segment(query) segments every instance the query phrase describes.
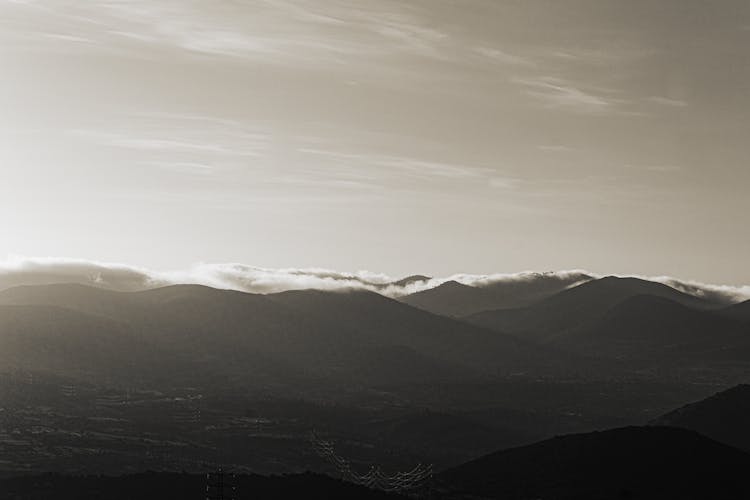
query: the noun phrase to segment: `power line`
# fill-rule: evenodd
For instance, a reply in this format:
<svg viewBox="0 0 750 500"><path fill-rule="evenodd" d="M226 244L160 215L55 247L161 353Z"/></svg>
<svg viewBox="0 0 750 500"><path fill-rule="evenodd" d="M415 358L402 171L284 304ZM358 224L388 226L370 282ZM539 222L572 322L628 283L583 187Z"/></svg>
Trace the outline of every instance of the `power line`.
<svg viewBox="0 0 750 500"><path fill-rule="evenodd" d="M433 477L433 466L419 464L411 470L406 472L399 472L391 476L385 475L377 465L372 465L366 474L359 474L353 471L349 461L338 455L335 451L333 442L320 439L313 430L310 436L311 443L316 453L335 467L344 479L363 486L388 492L403 492L417 489L425 485Z"/></svg>

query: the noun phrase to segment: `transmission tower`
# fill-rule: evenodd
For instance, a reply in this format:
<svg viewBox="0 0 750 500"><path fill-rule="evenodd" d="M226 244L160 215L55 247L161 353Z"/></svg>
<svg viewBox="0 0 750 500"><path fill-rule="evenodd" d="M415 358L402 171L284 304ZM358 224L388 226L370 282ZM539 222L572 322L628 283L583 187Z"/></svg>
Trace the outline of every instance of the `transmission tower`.
<svg viewBox="0 0 750 500"><path fill-rule="evenodd" d="M234 474L226 474L221 467L215 472L206 474L206 500L236 500L236 478Z"/></svg>

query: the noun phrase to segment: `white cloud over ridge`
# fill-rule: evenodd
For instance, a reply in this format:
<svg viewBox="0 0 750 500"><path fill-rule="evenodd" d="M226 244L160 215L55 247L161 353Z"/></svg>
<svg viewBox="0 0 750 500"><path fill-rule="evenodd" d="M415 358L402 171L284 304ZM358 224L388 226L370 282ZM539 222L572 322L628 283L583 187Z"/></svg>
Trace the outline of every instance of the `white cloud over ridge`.
<svg viewBox="0 0 750 500"><path fill-rule="evenodd" d="M98 262L83 259L12 257L0 262L0 290L16 286L61 283L79 283L120 291L134 291L179 284L197 284L216 288L263 294L274 293L290 290L313 289L332 291L340 291L356 289L377 292L390 297L398 297L433 288L448 281L455 281L470 286L483 287L553 278L575 284L603 276L581 270L568 270L542 273L530 271L502 274L457 274L441 278L415 277L402 280L380 273L366 271L344 272L321 268L293 268L271 269L236 263L199 263L185 270L169 271L157 271L129 265ZM686 293L725 303L734 303L750 299L750 285L738 286L707 284L665 276L653 277L636 276L641 278L663 283Z"/></svg>

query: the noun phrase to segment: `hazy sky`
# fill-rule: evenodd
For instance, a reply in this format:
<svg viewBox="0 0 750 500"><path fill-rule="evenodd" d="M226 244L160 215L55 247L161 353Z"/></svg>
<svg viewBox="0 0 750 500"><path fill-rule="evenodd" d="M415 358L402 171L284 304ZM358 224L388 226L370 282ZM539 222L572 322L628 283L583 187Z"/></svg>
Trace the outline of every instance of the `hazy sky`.
<svg viewBox="0 0 750 500"><path fill-rule="evenodd" d="M346 270L367 269L396 275L420 272L434 275L581 268L599 272L658 274L722 283L750 283L750 195L750 1L542 1L162 0L0 0L0 254L81 257L169 269L199 261L241 262L264 267L317 266Z"/></svg>

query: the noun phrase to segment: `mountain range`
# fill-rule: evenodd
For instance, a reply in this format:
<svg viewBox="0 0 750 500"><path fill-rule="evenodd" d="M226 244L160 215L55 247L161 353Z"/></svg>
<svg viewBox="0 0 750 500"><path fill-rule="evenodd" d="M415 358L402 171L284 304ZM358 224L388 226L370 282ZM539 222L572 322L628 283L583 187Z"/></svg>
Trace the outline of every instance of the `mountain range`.
<svg viewBox="0 0 750 500"><path fill-rule="evenodd" d="M515 308L528 305L566 289L593 279L593 277L581 272L563 274L549 273L532 273L519 275L516 279L504 280L478 286L472 286L450 280L432 288L414 293L401 298L402 302L436 314L454 317L461 317L488 310Z"/></svg>
<svg viewBox="0 0 750 500"><path fill-rule="evenodd" d="M747 302L731 305L682 292L663 284L640 279L607 277L576 283L556 281L519 293L512 308L500 308L502 293L472 306L493 308L459 317L477 288L453 283L397 300L364 290L300 290L263 295L192 285L178 285L133 292L120 292L76 284L31 285L0 291L0 372L26 371L46 373L102 387L195 388L207 394L242 394L252 390L302 399L335 393L355 406L344 434L329 417L329 432L346 436L343 449L353 452L376 443L406 453L425 454L451 466L498 446L504 448L440 473L435 484L449 498L717 498L746 498L750 489L739 479L750 464L750 435L743 429L750 413L750 391L745 384L657 417L673 386L700 392L746 380L750 361L750 322ZM623 428L605 429L596 418L628 415ZM553 404L554 411L537 403L568 390L576 399ZM562 418L573 420L577 433L551 438L548 429L565 428ZM607 391L655 391L621 399ZM495 407L495 401L516 402L512 410ZM283 417L293 421L305 418L294 411ZM327 412L341 416L343 411L332 405Z"/></svg>
<svg viewBox="0 0 750 500"><path fill-rule="evenodd" d="M541 340L575 328L602 316L613 307L627 299L640 295L645 295L664 298L685 306L703 309L718 305L695 296L684 293L663 284L635 278L620 278L611 276L590 281L566 290L523 308L490 310L467 316L466 320L472 323L498 330L532 335L537 339Z"/></svg>
<svg viewBox="0 0 750 500"><path fill-rule="evenodd" d="M744 313L746 305L740 304L730 306L684 293L663 284L632 278L608 277L590 281L559 293L523 308L486 311L462 318L469 323L577 354L634 362L647 362L653 367L692 366L696 369L705 366L730 370L732 366L745 366L750 358L750 325Z"/></svg>
<svg viewBox="0 0 750 500"><path fill-rule="evenodd" d="M533 301L524 307L488 310L460 318L450 317L464 306L466 288L484 294L487 290L451 283L397 300L363 290L334 291L304 290L262 295L191 285L177 285L136 292L119 292L75 284L22 286L0 291L0 362L4 368L46 369L70 375L186 382L196 380L243 384L250 380L264 385L349 384L403 384L455 380L520 373L546 375L574 370L676 370L682 375L700 371L696 376L736 377L750 362L750 324L745 303L728 306L678 291L664 284L633 278L606 277L571 286L570 282L588 277L577 276L567 279L536 280L530 288L520 283L516 301ZM450 302L453 291L459 299L456 307L437 315L410 304L431 297ZM509 291L484 296L504 297Z"/></svg>

